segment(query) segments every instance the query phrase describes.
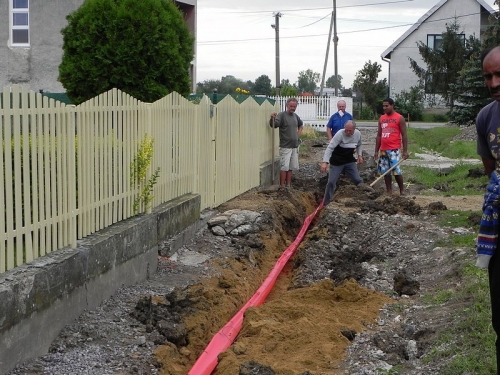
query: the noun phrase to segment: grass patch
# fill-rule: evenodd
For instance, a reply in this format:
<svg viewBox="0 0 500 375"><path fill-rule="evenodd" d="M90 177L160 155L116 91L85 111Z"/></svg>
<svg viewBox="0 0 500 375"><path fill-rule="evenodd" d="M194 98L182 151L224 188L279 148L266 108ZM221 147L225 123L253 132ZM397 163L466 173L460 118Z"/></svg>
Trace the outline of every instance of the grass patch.
<svg viewBox="0 0 500 375"><path fill-rule="evenodd" d="M449 239L437 241L436 245L438 246L460 248L471 248L475 246L475 241L477 236L477 232L479 228L479 223L478 219L482 212L477 210L473 212L467 211L449 210L439 211L437 216L438 224L443 227L458 228L471 228L472 232L470 233L452 235Z"/></svg>
<svg viewBox="0 0 500 375"><path fill-rule="evenodd" d="M422 122L440 122L445 123L449 121L449 117L445 114L439 114L427 113L423 113L422 116Z"/></svg>
<svg viewBox="0 0 500 375"><path fill-rule="evenodd" d="M305 125L307 126L303 126L302 131L300 138L303 140L311 139L315 139L319 138L321 133L320 133L313 128L314 127L309 126Z"/></svg>
<svg viewBox="0 0 500 375"><path fill-rule="evenodd" d="M476 267L469 255L459 256L454 260L459 264L458 270L458 282L451 281L449 289L440 288L423 296L423 301L430 305L438 306L444 304L454 312L452 320L454 324L444 329L439 336L425 360L426 362L443 361L447 364L439 373L443 375L452 375L469 373L479 375L487 375L495 373L495 343L496 335L491 325L491 309L487 271ZM451 249L458 248L473 252L478 225L477 219L471 219L471 215L478 215L482 212L468 212L449 210L438 213L438 222L440 226L453 228L464 227L473 228L473 233L452 235L445 241L438 241L437 246L445 246Z"/></svg>
<svg viewBox="0 0 500 375"><path fill-rule="evenodd" d="M428 304L439 305L447 302L451 300L453 296L454 292L451 290L437 290L432 293L426 294L422 296L422 300L426 303Z"/></svg>
<svg viewBox="0 0 500 375"><path fill-rule="evenodd" d="M409 152L414 153L421 153L424 151L429 151L436 152L443 156L456 159L465 158L471 158L480 160L477 154L475 141L453 141L453 138L457 135L461 133L461 129L457 127L435 127L437 128L426 129L408 128L408 144Z"/></svg>
<svg viewBox="0 0 500 375"><path fill-rule="evenodd" d="M496 336L491 326L490 302L487 272L476 267L472 264L468 263L460 269L463 287L455 290L451 295L438 291L435 296L436 304L444 298L449 297L448 303L457 306L454 316L454 325L443 332L437 340L433 349L427 357L427 361L449 359L444 369L439 372L443 375L452 375L468 373L479 375L488 375L496 372L495 361L495 347L494 343Z"/></svg>
<svg viewBox="0 0 500 375"><path fill-rule="evenodd" d="M462 227L471 227L478 231L479 223L475 221L471 221L471 214L481 215L482 212L479 210L472 212L468 211L450 210L439 211L438 218L438 222L440 226L445 227L457 228Z"/></svg>
<svg viewBox="0 0 500 375"><path fill-rule="evenodd" d="M466 234L456 235L452 237L452 239L451 244L455 247L467 247L475 246L475 242L477 235L474 233L470 234ZM450 245L448 242L448 246Z"/></svg>
<svg viewBox="0 0 500 375"><path fill-rule="evenodd" d="M468 178L469 170L476 167L466 164L461 163L451 168L445 173L427 168L415 166L405 166L406 180L412 183L417 183L423 185L428 189L435 189L432 194L439 195L476 195L484 193L484 188L489 180L486 175L476 178Z"/></svg>

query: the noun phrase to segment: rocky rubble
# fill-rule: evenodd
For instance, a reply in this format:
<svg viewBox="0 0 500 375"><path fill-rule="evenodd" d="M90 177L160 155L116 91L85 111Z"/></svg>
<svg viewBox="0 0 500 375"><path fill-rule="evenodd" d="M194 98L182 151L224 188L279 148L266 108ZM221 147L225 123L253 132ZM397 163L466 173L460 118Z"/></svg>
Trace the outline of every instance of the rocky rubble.
<svg viewBox="0 0 500 375"><path fill-rule="evenodd" d="M273 260L277 256L265 253L273 245L282 251L293 239L304 218L320 201L326 180L319 172L318 164L322 148L318 146L316 151L303 156L301 168L296 174L291 192L270 188L248 193L220 207L218 212L191 242L185 244L171 258L159 257L159 270L144 283L121 289L97 309L88 311L62 331L47 354L15 368L9 375L34 374L184 374L196 357L189 334L194 329L186 316L207 312L223 302L211 289L203 286L203 281L215 276L217 281L216 289L230 295L238 286L252 288L250 274L259 279L266 256ZM443 305L440 310L427 306L420 298L426 293L451 282L460 263L472 261L473 253L470 249L453 250L435 245L437 241L445 242L450 232L434 224L434 214L447 207L438 205L422 207L411 197L382 197L383 188L368 189L364 186L355 187L347 180L341 179L336 199L316 219L291 264L289 289L297 291L330 279L339 289L345 282L354 282L365 288L390 298L392 302L382 306L376 320L364 322L365 330L342 329L342 334L350 343L345 354L327 373L361 375L388 373L396 366L401 374L437 374L443 363L421 361L437 333L452 322L450 312L456 307ZM278 365L263 363L255 358L220 374L275 374ZM368 157L362 172L368 182L373 171ZM297 369L296 374L321 374L313 371ZM238 276L232 280L229 272L234 269ZM160 360L159 349L168 355ZM243 353L243 346L232 351ZM212 301L205 300L205 296L212 296Z"/></svg>

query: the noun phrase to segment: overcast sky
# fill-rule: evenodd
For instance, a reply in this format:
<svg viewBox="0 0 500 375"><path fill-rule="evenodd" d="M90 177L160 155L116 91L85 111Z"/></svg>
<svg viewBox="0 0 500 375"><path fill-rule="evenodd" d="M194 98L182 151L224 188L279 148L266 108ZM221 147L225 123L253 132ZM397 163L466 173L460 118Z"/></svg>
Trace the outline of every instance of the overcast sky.
<svg viewBox="0 0 500 375"><path fill-rule="evenodd" d="M212 79L219 79L226 75L232 75L239 79L252 81L264 74L270 77L274 87L276 79L276 31L271 25L275 24L275 13L281 13L279 20L280 77L296 83L299 72L310 69L323 75L333 5L333 0L248 0L198 0L197 27L197 82ZM382 64L382 71L378 78L387 78L388 64L381 59L380 55L415 22L440 0L336 0L337 34L339 38L337 52L338 74L343 77L342 84L350 88L355 75L368 60ZM331 42L326 72L326 79L335 74L334 61L334 46ZM494 0L484 0L493 7Z"/></svg>

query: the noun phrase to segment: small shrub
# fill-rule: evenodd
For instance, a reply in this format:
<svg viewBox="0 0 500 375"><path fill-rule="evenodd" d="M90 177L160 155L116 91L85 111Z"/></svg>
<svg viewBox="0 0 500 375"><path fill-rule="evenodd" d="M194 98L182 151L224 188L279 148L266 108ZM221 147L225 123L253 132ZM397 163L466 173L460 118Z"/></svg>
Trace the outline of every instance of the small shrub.
<svg viewBox="0 0 500 375"><path fill-rule="evenodd" d="M429 113L425 114L425 112L422 116L422 121L425 122L440 122L445 123L449 122L449 117L445 114L433 114Z"/></svg>
<svg viewBox="0 0 500 375"><path fill-rule="evenodd" d="M141 193L139 195L135 200L133 206L134 212L137 213L142 202L144 208L148 209L151 201L154 197L152 194L154 185L155 185L159 176L160 168L157 168L148 180L146 182L146 175L152 161L153 153L153 148L154 138L146 136L141 143L138 151L131 164L131 185L133 186L136 184L142 187Z"/></svg>

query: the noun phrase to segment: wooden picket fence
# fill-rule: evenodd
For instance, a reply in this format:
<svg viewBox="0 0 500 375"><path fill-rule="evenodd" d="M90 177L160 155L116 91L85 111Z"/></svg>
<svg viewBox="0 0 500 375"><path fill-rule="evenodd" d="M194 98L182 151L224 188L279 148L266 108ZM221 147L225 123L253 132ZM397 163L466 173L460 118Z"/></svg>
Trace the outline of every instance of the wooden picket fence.
<svg viewBox="0 0 500 375"><path fill-rule="evenodd" d="M268 100L261 104L250 98L239 104L230 95L214 106L206 96L196 105L175 92L153 103L144 103L115 88L77 106L66 105L18 85L4 88L0 95L0 161L3 171L0 175L0 203L4 208L4 214L0 216L0 272L4 272L56 250L77 245L77 240L137 214L134 204L144 189L144 184L132 180L131 165L143 140L150 137L154 140L152 163L148 170L147 179L159 168L159 175L153 187L151 209L188 193L198 193L201 197L201 209L215 207L238 195L259 185L261 165L272 160L277 153L278 137L272 135L272 129L268 126L269 114L280 109ZM148 207L141 204L138 212L148 211Z"/></svg>

